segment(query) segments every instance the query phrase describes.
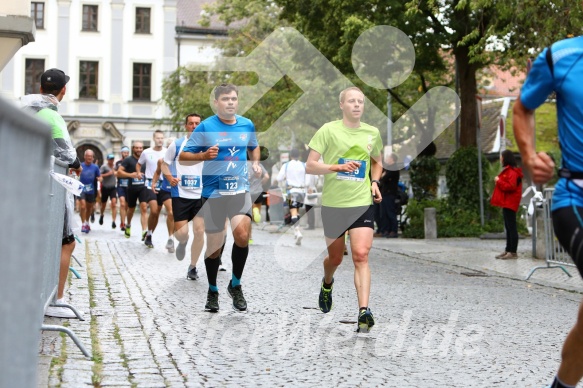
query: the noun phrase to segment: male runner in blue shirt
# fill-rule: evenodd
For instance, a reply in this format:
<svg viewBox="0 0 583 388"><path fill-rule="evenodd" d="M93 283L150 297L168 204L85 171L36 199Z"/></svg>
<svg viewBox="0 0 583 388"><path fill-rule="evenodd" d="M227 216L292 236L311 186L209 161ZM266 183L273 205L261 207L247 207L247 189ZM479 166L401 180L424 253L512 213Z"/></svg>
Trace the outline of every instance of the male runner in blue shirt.
<svg viewBox="0 0 583 388"><path fill-rule="evenodd" d="M247 163L247 152L251 155L252 167L256 172L262 171L259 165L260 153L256 137L254 124L248 119L236 114L238 106L238 88L231 84L222 84L214 89L214 106L217 114L204 120L190 137L178 160L183 163L204 161L202 182L203 186L202 197L205 202L204 219L207 238L207 249L204 259L209 285L205 310L213 312L219 311L217 279L221 249L224 242L225 230L225 219L229 217L234 239L232 254L232 278L227 288L229 294L233 300L233 306L236 310L243 311L247 310L247 303L243 295L240 282L248 254L249 233L252 203L249 190Z"/></svg>
<svg viewBox="0 0 583 388"><path fill-rule="evenodd" d="M545 102L551 92L556 92L556 98L559 138L562 154L560 178L555 187L552 202L552 218L555 233L560 243L571 256L579 271L583 276L583 108L583 90L580 86L583 75L583 36L560 41L545 49L535 61L513 109L513 128L524 166L529 170L534 183L541 184L550 180L554 174L555 166L553 160L544 152L537 153L534 146L534 110ZM580 305L577 321L565 340L562 351L562 360L557 374L550 388L564 388L575 387L583 376L583 305Z"/></svg>
<svg viewBox="0 0 583 388"><path fill-rule="evenodd" d="M84 163L81 164L82 170L80 177L80 182L84 184L83 190L80 196L80 204L81 202L80 212L82 223L82 232L89 233L90 231L89 219L96 201L97 187L96 182L101 181L100 170L98 166L93 163L94 159L94 154L92 150L87 149L84 154Z"/></svg>

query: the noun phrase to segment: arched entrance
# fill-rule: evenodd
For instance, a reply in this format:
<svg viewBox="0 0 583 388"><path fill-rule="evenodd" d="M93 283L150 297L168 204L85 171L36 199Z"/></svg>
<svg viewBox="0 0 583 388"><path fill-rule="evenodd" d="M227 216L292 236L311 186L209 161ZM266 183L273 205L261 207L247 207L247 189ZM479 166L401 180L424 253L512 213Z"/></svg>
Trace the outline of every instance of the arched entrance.
<svg viewBox="0 0 583 388"><path fill-rule="evenodd" d="M94 157L94 162L99 166L103 165L104 163L104 157L102 151L97 147L93 145L89 144L85 144L78 146L76 149L77 155L82 164L84 161L84 154L87 149L89 149L93 151L95 158Z"/></svg>

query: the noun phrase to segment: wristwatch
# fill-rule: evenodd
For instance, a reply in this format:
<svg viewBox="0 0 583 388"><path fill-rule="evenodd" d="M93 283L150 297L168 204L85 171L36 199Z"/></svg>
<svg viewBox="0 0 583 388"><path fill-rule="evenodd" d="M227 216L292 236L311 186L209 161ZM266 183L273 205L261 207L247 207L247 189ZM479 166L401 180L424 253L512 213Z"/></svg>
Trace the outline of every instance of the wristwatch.
<svg viewBox="0 0 583 388"><path fill-rule="evenodd" d="M371 184L374 182L376 182L379 187L380 185L380 181L378 180L373 180L372 179Z"/></svg>

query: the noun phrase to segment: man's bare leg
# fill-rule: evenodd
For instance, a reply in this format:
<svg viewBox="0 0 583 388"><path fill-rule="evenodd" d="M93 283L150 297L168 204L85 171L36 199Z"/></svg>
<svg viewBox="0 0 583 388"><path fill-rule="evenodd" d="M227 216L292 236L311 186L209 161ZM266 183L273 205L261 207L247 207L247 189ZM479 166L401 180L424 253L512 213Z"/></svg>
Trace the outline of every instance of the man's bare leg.
<svg viewBox="0 0 583 388"><path fill-rule="evenodd" d="M562 359L557 376L562 383L572 386L576 386L583 377L583 302L579 308L577 320L567 337L564 343L562 351Z"/></svg>

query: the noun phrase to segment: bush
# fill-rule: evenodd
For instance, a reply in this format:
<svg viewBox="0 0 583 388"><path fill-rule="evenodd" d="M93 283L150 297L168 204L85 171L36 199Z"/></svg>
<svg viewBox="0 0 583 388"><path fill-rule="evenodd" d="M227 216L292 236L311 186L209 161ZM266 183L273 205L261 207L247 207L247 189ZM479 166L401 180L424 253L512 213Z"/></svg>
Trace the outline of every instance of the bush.
<svg viewBox="0 0 583 388"><path fill-rule="evenodd" d="M436 198L438 183L439 173L441 166L438 160L433 156L419 156L413 160L410 165L410 180L414 198L419 200Z"/></svg>
<svg viewBox="0 0 583 388"><path fill-rule="evenodd" d="M409 222L403 233L404 237L415 238L424 238L424 208L432 207L436 209L437 232L439 237L476 237L481 235L484 231L481 226L479 212L473 212L460 208L452 207L446 199L437 199L433 200L411 200L407 206L406 212Z"/></svg>
<svg viewBox="0 0 583 388"><path fill-rule="evenodd" d="M480 202L478 160L478 152L476 147L462 147L455 152L446 163L446 177L449 195L448 196L450 205L470 211L477 211L479 216ZM482 155L481 163L482 165L482 180L483 196L484 202L488 202L489 196L486 190L489 182L489 163L486 157Z"/></svg>
<svg viewBox="0 0 583 388"><path fill-rule="evenodd" d="M478 237L485 233L500 233L504 231L504 223L501 209L488 205L485 210L486 215L484 227L481 226L479 210L469 210L458 207L452 206L447 199L421 200L411 199L408 204L406 210L408 221L407 225L403 232L403 236L409 238L424 238L424 209L431 207L436 208L437 233L439 238L448 237ZM525 223L521 221L521 216L524 212L524 208L519 208L517 215L517 224L519 234L527 234L527 229Z"/></svg>

